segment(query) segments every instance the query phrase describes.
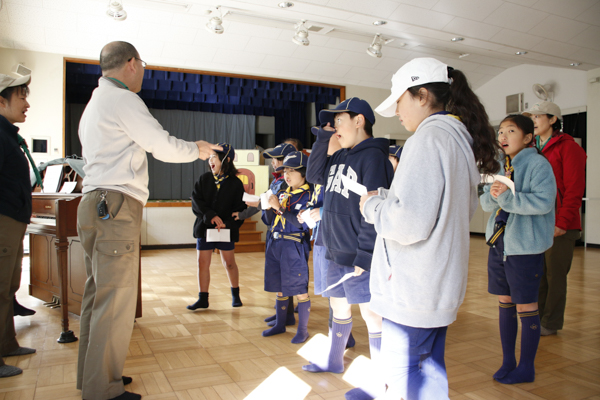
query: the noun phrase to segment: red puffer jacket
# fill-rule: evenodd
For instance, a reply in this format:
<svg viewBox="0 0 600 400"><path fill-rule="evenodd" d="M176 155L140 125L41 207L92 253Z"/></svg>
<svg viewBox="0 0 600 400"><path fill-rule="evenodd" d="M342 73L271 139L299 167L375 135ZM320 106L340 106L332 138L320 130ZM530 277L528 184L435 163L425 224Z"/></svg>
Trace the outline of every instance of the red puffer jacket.
<svg viewBox="0 0 600 400"><path fill-rule="evenodd" d="M579 210L581 206L585 187L585 167L587 155L583 149L574 140L572 136L561 132L555 131L553 135L542 151L552 165L557 185L557 204L555 218L555 225L564 230L581 230L581 223Z"/></svg>

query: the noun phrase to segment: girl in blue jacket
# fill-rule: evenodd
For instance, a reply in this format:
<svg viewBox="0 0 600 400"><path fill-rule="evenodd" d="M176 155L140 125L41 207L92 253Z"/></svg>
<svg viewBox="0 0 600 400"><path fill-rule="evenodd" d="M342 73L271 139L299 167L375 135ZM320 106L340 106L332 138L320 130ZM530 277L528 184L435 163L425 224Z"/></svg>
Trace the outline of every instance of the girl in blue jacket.
<svg viewBox="0 0 600 400"><path fill-rule="evenodd" d="M481 200L483 211L494 211L487 224L486 235L490 248L488 261L489 293L498 295L500 332L503 354L503 365L493 376L500 383L511 384L534 381L535 376L534 361L540 337L540 320L537 303L539 286L544 269L544 252L552 246L554 230L554 206L556 195L556 185L550 162L532 146L534 135L534 125L530 118L520 115L509 115L501 122L498 134L498 140L505 154L502 164L504 175L514 181L515 189L514 195L506 184L497 181L485 187ZM518 326L515 309L521 320L522 329L520 362L516 365L515 348Z"/></svg>

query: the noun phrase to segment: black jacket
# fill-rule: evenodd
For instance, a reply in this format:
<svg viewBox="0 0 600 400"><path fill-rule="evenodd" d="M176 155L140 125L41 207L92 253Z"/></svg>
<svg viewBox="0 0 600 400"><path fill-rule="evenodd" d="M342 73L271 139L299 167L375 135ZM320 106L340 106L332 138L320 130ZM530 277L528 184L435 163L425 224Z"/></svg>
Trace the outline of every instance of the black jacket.
<svg viewBox="0 0 600 400"><path fill-rule="evenodd" d="M240 179L235 176L231 176L220 183L220 188L218 191L212 172L207 172L201 176L195 184L192 196L192 209L197 218L194 224L193 233L195 238L205 238L207 229L214 229L215 225L211 224L211 220L217 215L221 218L227 229L230 229L230 238L232 242L239 242L239 228L243 224L243 220L235 221L231 213L242 211L248 206L242 201L244 190L243 184Z"/></svg>
<svg viewBox="0 0 600 400"><path fill-rule="evenodd" d="M0 214L10 217L17 221L29 224L32 211L32 206L31 183L29 173L29 164L25 155L18 144L18 134L19 128L12 124L4 117L0 115Z"/></svg>

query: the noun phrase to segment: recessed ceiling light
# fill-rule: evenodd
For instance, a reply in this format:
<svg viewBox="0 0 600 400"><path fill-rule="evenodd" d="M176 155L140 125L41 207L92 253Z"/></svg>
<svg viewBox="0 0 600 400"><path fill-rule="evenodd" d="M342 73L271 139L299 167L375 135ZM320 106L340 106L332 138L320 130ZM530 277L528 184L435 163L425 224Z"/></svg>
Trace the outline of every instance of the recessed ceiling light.
<svg viewBox="0 0 600 400"><path fill-rule="evenodd" d="M528 53L527 51L518 51L514 54L519 55L524 55Z"/></svg>
<svg viewBox="0 0 600 400"><path fill-rule="evenodd" d="M379 20L374 22L373 21L373 25L377 26L381 26L387 24L387 21Z"/></svg>
<svg viewBox="0 0 600 400"><path fill-rule="evenodd" d="M581 63L577 62L572 62L574 63L570 63L570 66L576 67L581 65Z"/></svg>
<svg viewBox="0 0 600 400"><path fill-rule="evenodd" d="M294 3L290 2L281 2L277 5L281 8L289 8L294 6Z"/></svg>
<svg viewBox="0 0 600 400"><path fill-rule="evenodd" d="M462 41L465 39L462 37L455 37L450 40L453 42L457 42Z"/></svg>
<svg viewBox="0 0 600 400"><path fill-rule="evenodd" d="M461 59L466 57L470 55L469 53L462 53L464 54L460 54L459 57L460 59L461 57Z"/></svg>

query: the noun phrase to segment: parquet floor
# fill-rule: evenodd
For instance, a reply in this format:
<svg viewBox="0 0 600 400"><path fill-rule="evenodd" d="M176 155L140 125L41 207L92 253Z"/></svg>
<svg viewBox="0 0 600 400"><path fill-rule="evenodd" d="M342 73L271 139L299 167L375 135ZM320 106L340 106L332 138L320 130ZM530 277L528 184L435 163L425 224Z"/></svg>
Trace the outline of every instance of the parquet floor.
<svg viewBox="0 0 600 400"><path fill-rule="evenodd" d="M304 345L290 344L296 327L288 327L288 333L264 339L260 333L266 327L262 319L273 313L274 295L263 292L262 276L264 257L260 252L236 255L241 272L241 293L244 307L232 309L227 279L218 258L214 255L209 309L190 312L184 307L193 301L197 293L195 250L143 251L143 297L144 317L137 320L131 341L124 373L134 379L128 390L142 394L145 400L250 399L341 399L368 367L368 344L366 327L359 315L358 309L354 310L354 333L358 345L346 352L346 374L312 374L300 370L307 358L322 356L326 351L328 309L326 299L312 295L312 311L309 326L310 340ZM501 351L497 323L497 299L487 293L487 247L481 237L472 237L471 242L470 274L466 298L456 322L449 327L446 357L450 386L450 398L454 400L473 399L497 400L504 399L600 399L600 249L577 248L569 281L569 293L565 329L556 336L542 337L536 363L536 381L528 384L504 385L494 382L491 376L501 363ZM38 310L34 317L16 317L16 326L20 344L38 349L36 355L6 358L5 362L25 369L21 376L0 379L0 400L81 399L80 392L75 387L77 343L62 345L56 342L60 329L59 310L45 308L40 301L27 295L28 271L25 264L22 287L17 296L23 304ZM72 316L72 328L78 336L78 317Z"/></svg>

